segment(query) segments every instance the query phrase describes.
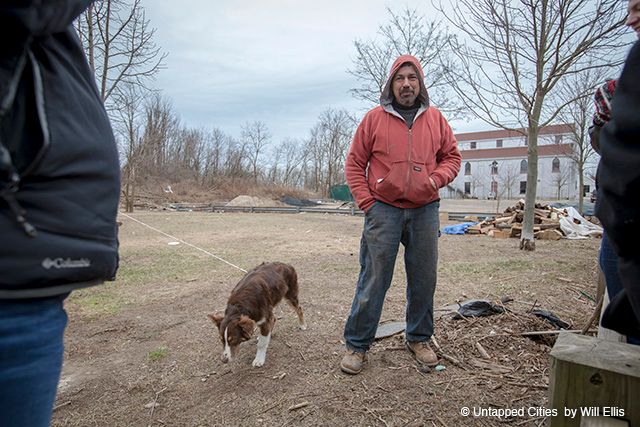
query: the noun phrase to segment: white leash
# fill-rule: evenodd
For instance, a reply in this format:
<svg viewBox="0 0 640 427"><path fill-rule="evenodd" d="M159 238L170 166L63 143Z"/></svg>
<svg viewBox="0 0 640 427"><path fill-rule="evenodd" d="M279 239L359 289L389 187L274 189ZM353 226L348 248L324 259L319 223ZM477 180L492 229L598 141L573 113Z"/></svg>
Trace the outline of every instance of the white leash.
<svg viewBox="0 0 640 427"><path fill-rule="evenodd" d="M143 222L128 215L122 212L121 215L138 223L150 229L168 237L200 251L214 258L235 268L245 273L248 271L238 266L231 263L218 256L207 251L201 248L176 237L168 234Z"/></svg>

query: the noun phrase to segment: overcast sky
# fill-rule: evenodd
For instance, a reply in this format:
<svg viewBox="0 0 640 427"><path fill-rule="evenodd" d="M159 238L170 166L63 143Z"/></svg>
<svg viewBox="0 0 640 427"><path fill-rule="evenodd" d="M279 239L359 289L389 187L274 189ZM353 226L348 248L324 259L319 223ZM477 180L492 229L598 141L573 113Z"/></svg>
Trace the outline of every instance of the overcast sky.
<svg viewBox="0 0 640 427"><path fill-rule="evenodd" d="M184 125L189 127L218 128L233 136L239 137L242 123L259 120L266 124L273 136L272 142L278 143L285 138L306 138L321 112L328 108L343 108L361 117L368 105L354 99L347 90L356 86L354 78L347 73L355 56L354 39L375 39L378 28L388 20L387 4L397 13L406 7L416 8L426 15L435 14L428 1L402 0L391 3L387 0L328 0L309 2L294 0L250 0L225 2L206 0L145 0L143 4L151 24L156 30L156 43L167 53L166 68L159 73L155 85L171 100ZM487 126L457 122L453 126L459 131L485 130Z"/></svg>

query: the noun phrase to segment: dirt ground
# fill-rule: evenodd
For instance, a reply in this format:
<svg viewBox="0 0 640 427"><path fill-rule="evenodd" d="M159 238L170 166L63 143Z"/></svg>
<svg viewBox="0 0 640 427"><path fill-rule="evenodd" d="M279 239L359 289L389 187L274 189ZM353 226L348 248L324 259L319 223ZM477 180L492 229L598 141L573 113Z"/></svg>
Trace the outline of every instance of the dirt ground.
<svg viewBox="0 0 640 427"><path fill-rule="evenodd" d="M121 264L118 281L73 293L66 305L70 318L66 336L66 357L53 419L53 426L353 426L445 426L542 425L549 420L537 413L505 420L460 415L462 408L541 408L547 405L550 348L554 334L534 340L519 333L555 329L551 324L530 314L533 307L551 311L579 330L593 313L596 284L596 255L600 240L539 241L533 254L518 250L518 239L441 235L439 277L436 293L436 339L444 370L425 372L404 349L402 334L377 341L370 352L370 363L359 376L346 376L337 367L343 352L342 330L350 307L358 271L358 250L363 218L337 215L164 212L137 212L120 218ZM300 300L310 328L300 332L293 310L287 304L275 309L278 319L263 368L252 368L256 339L243 344L236 362L224 365L220 360L222 349L214 326L205 314L224 310L228 294L243 274L237 267L249 269L263 261L289 262L297 269L300 280ZM498 300L506 295L515 301L506 303L507 313L490 317L455 320L441 307L474 298ZM405 286L401 251L382 315L383 322L404 320ZM489 354L485 360L476 342Z"/></svg>

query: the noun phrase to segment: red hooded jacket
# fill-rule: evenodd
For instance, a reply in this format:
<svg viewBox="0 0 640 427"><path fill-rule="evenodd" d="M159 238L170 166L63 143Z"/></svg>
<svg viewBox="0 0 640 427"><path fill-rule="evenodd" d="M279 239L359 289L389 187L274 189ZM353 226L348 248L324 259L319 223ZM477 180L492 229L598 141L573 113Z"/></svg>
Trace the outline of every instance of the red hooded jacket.
<svg viewBox="0 0 640 427"><path fill-rule="evenodd" d="M366 212L377 200L402 208L417 208L439 199L438 193L429 182L430 176L440 189L454 180L460 170L461 158L452 130L440 111L429 105L429 100L424 81L424 73L417 59L410 55L402 55L394 62L387 82L380 99L381 105L369 111L362 120L354 136L345 164L345 173L348 185L359 207ZM391 86L392 78L405 62L413 64L420 74L420 93L418 98L422 104L416 115L411 129L391 105L393 98Z"/></svg>

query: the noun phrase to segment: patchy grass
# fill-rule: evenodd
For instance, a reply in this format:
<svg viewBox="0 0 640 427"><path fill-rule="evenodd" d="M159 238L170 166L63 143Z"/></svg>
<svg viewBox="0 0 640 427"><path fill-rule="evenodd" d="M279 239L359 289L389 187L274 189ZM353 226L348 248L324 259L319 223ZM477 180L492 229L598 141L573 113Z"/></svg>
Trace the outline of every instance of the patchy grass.
<svg viewBox="0 0 640 427"><path fill-rule="evenodd" d="M91 318L97 318L103 316L113 316L119 314L125 306L131 303L131 301L119 293L112 283L107 283L100 286L74 291L70 296L68 300L70 303L75 304L81 308L83 314Z"/></svg>
<svg viewBox="0 0 640 427"><path fill-rule="evenodd" d="M150 362L156 362L161 360L165 358L169 355L169 353L168 349L164 348L160 348L152 350L148 353L148 357L147 357Z"/></svg>
<svg viewBox="0 0 640 427"><path fill-rule="evenodd" d="M527 260L512 259L512 260L497 259L493 261L468 261L456 262L440 265L439 273L452 276L485 275L493 275L500 272L508 272L512 274L530 270L534 267L533 261Z"/></svg>

